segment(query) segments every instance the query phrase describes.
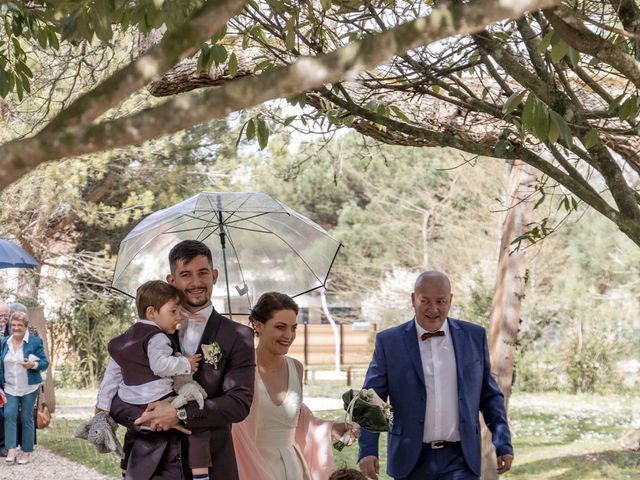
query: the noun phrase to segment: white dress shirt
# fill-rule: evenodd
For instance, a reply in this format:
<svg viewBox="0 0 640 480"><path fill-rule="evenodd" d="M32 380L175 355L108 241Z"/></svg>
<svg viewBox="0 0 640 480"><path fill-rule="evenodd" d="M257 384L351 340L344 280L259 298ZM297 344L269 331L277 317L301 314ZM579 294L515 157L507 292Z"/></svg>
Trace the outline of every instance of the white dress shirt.
<svg viewBox="0 0 640 480"><path fill-rule="evenodd" d="M13 334L7 340L8 346L8 350L3 362L5 385L4 391L13 396L23 396L33 392L39 388L40 384L28 385L27 369L22 365L25 360L34 361L37 364L33 367L37 369L38 362L36 356L30 355L26 360L23 353L23 345L29 341L29 335L28 329L18 349L14 349L13 340Z"/></svg>
<svg viewBox="0 0 640 480"><path fill-rule="evenodd" d="M416 326L421 359L426 388L426 406L423 442L442 441L460 441L459 424L458 392L455 354L447 318L440 329L446 335L429 338L423 341L420 337L427 332L416 320Z"/></svg>
<svg viewBox="0 0 640 480"><path fill-rule="evenodd" d="M187 357L174 355L170 339L158 328L158 333L150 338L147 350L150 367L154 374L162 378L141 385L129 386L124 383L120 366L110 357L97 397L97 407L104 410L110 410L112 400L117 392L123 401L136 405L143 405L160 399L173 391L173 376L180 374L191 374L191 367ZM157 327L156 323L145 319L141 319L137 322L153 325Z"/></svg>
<svg viewBox="0 0 640 480"><path fill-rule="evenodd" d="M189 356L194 355L199 347L206 324L213 311L213 305L209 305L195 313L202 317L202 321L192 321L187 318L183 320L179 333L180 346L183 354Z"/></svg>

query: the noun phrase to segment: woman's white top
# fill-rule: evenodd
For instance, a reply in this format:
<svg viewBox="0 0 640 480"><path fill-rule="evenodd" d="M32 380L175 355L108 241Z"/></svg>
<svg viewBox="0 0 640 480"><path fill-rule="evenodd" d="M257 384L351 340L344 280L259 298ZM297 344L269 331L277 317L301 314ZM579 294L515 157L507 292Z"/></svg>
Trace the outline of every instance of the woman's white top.
<svg viewBox="0 0 640 480"><path fill-rule="evenodd" d="M22 342L18 348L14 350L13 334L7 339L8 349L7 353L4 359L4 376L5 386L4 391L13 396L23 396L38 390L41 383L30 385L28 383L27 369L22 365L25 360L23 353L23 345L29 341L29 333L27 329ZM36 362L37 366L37 360L34 358L30 359Z"/></svg>

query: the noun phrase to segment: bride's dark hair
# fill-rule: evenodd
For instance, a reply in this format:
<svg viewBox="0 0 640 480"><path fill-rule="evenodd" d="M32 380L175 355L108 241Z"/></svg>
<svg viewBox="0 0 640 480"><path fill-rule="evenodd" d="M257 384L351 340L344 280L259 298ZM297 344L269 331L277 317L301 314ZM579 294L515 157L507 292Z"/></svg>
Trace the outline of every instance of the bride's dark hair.
<svg viewBox="0 0 640 480"><path fill-rule="evenodd" d="M268 292L261 295L257 302L251 310L249 317L250 326L255 330L256 321L264 324L273 317L276 312L284 310L293 310L297 316L299 309L297 303L289 296L279 292Z"/></svg>

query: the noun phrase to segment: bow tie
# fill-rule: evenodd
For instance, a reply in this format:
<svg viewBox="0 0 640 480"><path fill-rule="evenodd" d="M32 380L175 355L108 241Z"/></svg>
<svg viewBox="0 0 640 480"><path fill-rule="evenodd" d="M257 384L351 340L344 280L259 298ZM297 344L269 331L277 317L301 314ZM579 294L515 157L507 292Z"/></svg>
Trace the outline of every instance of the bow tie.
<svg viewBox="0 0 640 480"><path fill-rule="evenodd" d="M445 332L441 330L434 332L426 332L422 334L421 338L423 341L432 337L434 337L445 336Z"/></svg>
<svg viewBox="0 0 640 480"><path fill-rule="evenodd" d="M191 312L185 309L182 309L181 312L182 316L190 322L198 323L207 321L207 318L203 313L199 312Z"/></svg>

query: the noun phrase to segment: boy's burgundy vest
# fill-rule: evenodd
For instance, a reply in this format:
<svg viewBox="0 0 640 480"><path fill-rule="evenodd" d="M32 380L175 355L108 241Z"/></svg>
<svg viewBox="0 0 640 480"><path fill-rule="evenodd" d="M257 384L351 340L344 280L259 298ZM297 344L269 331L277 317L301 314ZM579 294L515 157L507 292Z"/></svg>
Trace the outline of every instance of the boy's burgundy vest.
<svg viewBox="0 0 640 480"><path fill-rule="evenodd" d="M144 384L161 378L153 373L150 367L147 350L149 341L153 336L159 333L167 335L156 326L137 322L121 335L111 340L108 345L108 351L111 357L120 367L122 373L124 385L133 386ZM176 351L175 344L171 341L174 355Z"/></svg>

